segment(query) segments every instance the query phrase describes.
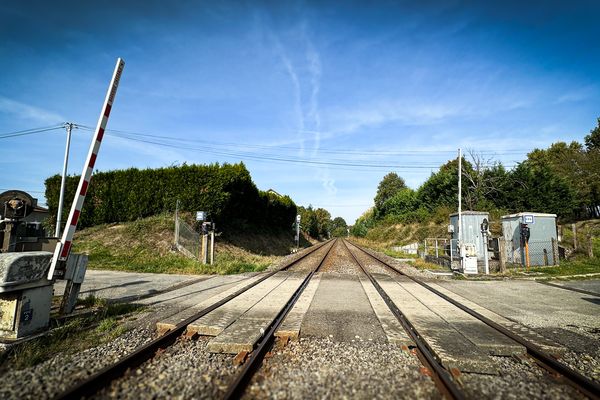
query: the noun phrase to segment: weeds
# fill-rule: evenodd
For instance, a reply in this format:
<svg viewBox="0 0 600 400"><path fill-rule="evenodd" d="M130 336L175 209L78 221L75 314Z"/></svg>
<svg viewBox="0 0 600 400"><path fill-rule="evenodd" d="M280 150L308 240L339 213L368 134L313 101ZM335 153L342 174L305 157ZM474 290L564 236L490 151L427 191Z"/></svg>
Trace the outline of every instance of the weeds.
<svg viewBox="0 0 600 400"><path fill-rule="evenodd" d="M277 260L277 256L255 254L258 252L264 253L272 244L276 247L275 255L287 254L292 242L289 238L263 234L228 236L229 240L239 244L236 246L222 239L217 244L216 263L212 265L203 265L195 259L191 259L171 250L173 238L173 217L167 213L122 224L106 224L85 229L76 236L74 251L89 254L89 269L98 269L155 273L210 274L233 274L254 271L262 271Z"/></svg>
<svg viewBox="0 0 600 400"><path fill-rule="evenodd" d="M21 369L33 366L53 357L58 354L70 355L100 344L108 342L123 334L126 330L118 318L130 313L142 310L142 306L124 303L114 304L107 304L105 300L91 295L78 301L78 305L84 305L88 308L98 308L97 312L92 313L85 316L71 318L61 322L47 334L38 338L16 345L0 357L0 371L8 368Z"/></svg>

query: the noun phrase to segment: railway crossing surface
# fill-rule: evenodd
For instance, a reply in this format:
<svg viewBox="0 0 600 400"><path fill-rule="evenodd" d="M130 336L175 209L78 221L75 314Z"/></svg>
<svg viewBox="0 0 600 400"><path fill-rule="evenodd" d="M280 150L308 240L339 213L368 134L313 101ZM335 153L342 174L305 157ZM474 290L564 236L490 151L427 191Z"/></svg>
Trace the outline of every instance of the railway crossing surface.
<svg viewBox="0 0 600 400"><path fill-rule="evenodd" d="M267 272L232 276L170 277L151 290L152 275L141 275L112 288L101 271L91 275L82 291L96 291L118 300L146 305L136 327L127 334L135 337L136 345L99 360L83 374L72 374L77 368L67 363L58 376L45 382L46 397L71 398L87 397L104 398L340 398L481 398L526 397L598 398L598 350L593 343L600 327L599 296L533 282L466 282L438 279L339 238L313 247L291 256ZM111 348L89 349L92 354L110 354ZM5 386L0 395L12 397Z"/></svg>

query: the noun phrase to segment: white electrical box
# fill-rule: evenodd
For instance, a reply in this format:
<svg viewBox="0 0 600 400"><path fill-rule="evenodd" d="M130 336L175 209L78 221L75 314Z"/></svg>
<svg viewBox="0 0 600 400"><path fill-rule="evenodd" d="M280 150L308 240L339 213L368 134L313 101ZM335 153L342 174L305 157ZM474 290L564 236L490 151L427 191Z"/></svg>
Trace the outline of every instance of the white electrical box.
<svg viewBox="0 0 600 400"><path fill-rule="evenodd" d="M463 273L468 274L478 274L477 258L477 254L475 244L470 243L466 243L461 245L462 265Z"/></svg>

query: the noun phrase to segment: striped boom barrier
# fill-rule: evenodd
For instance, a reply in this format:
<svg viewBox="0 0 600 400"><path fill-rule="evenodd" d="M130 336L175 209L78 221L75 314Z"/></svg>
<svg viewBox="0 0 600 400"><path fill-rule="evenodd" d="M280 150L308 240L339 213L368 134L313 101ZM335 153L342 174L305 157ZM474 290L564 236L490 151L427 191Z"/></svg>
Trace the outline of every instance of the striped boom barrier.
<svg viewBox="0 0 600 400"><path fill-rule="evenodd" d="M70 253L73 238L84 202L99 149L104 135L105 129L113 104L118 86L124 66L124 61L120 58L118 58L112 78L106 96L102 110L81 176L75 196L61 240L57 243L47 279L52 281L58 261L65 261L68 257Z"/></svg>

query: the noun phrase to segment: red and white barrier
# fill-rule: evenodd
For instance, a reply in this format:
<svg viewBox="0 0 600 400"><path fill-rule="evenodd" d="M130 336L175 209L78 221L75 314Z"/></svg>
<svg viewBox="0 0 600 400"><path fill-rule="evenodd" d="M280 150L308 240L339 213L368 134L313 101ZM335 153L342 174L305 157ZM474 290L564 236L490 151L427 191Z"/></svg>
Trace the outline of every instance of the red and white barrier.
<svg viewBox="0 0 600 400"><path fill-rule="evenodd" d="M124 61L120 58L118 58L101 113L81 176L73 204L61 239L57 244L47 278L49 280L53 279L56 266L59 261L65 261L68 257L70 253L73 238L84 202L97 156L104 134L105 129L111 110L124 66Z"/></svg>

